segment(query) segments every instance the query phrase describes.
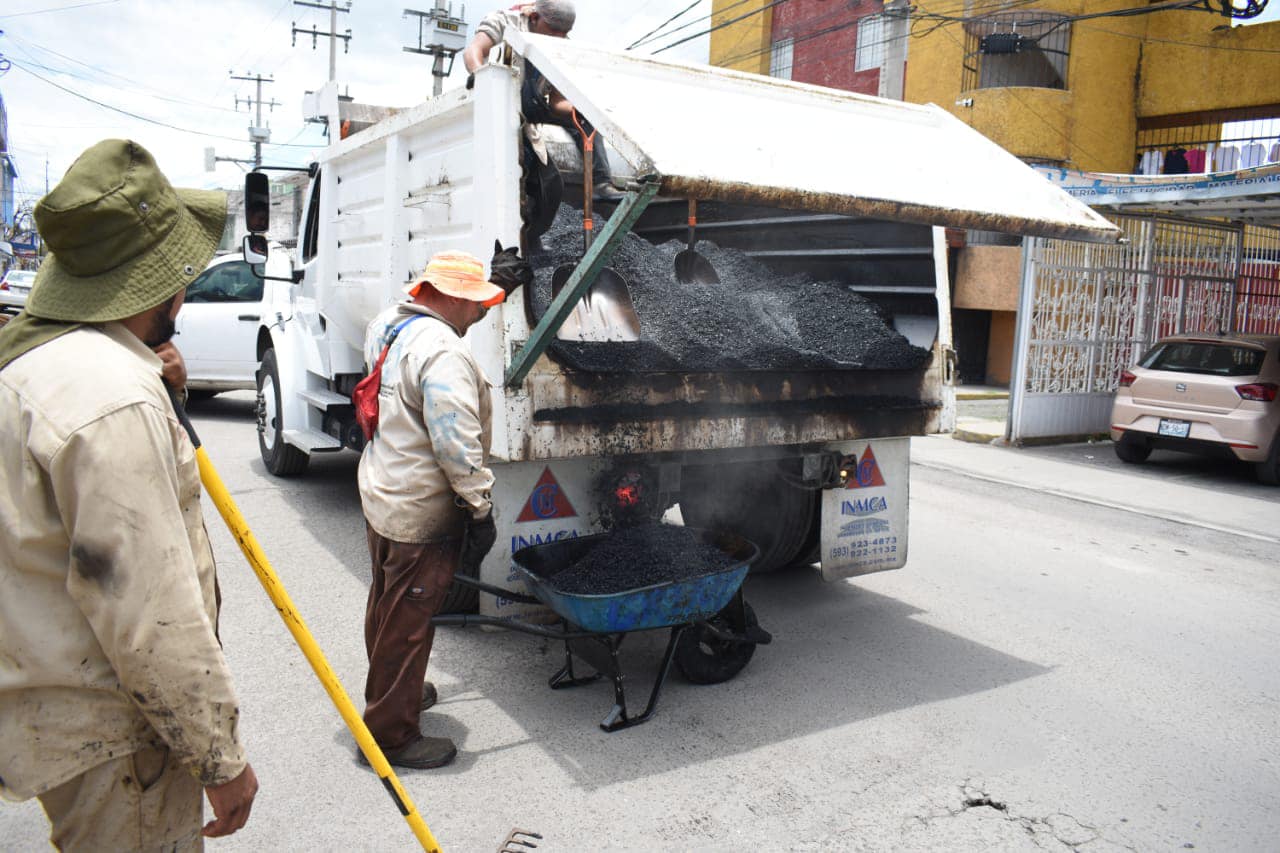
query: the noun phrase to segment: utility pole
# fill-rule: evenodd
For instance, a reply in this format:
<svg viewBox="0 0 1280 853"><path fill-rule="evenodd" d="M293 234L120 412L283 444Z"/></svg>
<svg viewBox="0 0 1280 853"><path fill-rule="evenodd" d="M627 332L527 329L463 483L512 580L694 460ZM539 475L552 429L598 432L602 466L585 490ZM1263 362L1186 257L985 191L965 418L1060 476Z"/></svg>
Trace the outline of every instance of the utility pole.
<svg viewBox="0 0 1280 853"><path fill-rule="evenodd" d="M242 100L246 107L256 107L256 121L248 127L250 141L254 147L253 165L256 170L262 164L261 149L263 144L269 142L270 134L269 126L264 125L262 119L262 86L264 82L269 83L274 82L271 74L264 78L260 73L253 76L238 76L232 73L230 79L256 83L256 97ZM267 105L271 111L279 104L272 99ZM237 110L241 106L242 99L236 96L235 102Z"/></svg>
<svg viewBox="0 0 1280 853"><path fill-rule="evenodd" d="M352 36L349 27L343 34L337 33L337 16L338 12L349 13L351 6L351 0L346 0L345 6L339 6L337 0L331 0L326 4L301 0L293 0L294 5L319 9L327 9L330 13L330 30L326 32L317 31L314 24L310 30L298 28L294 20L292 30L293 46L296 46L296 34L312 34L313 50L317 45L317 37L326 37L330 39L329 46L329 81L333 83L336 79L336 44L339 39L343 40L345 53L349 52L349 44Z"/></svg>
<svg viewBox="0 0 1280 853"><path fill-rule="evenodd" d="M403 17L418 16L418 43L416 47L404 46L403 51L433 56L433 95L441 94L444 80L451 72L455 55L466 47L467 26L465 22L465 4L457 18L452 15L452 2L446 4L445 0L436 0L435 8L428 12L405 9ZM449 62L446 68L445 59Z"/></svg>
<svg viewBox="0 0 1280 853"><path fill-rule="evenodd" d="M902 101L905 96L905 68L907 60L907 48L910 32L910 9L908 0L889 0L885 4L882 19L885 23L881 30L882 37L886 43L883 62L880 73L879 96Z"/></svg>

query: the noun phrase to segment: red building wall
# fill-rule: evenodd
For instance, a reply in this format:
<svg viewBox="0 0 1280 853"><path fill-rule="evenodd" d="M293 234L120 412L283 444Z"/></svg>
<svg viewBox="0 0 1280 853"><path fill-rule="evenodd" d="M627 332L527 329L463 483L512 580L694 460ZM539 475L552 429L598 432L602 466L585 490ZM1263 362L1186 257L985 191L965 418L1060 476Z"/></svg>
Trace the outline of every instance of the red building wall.
<svg viewBox="0 0 1280 853"><path fill-rule="evenodd" d="M789 0L772 8L772 42L777 42L790 38L794 40L792 80L873 95L879 92L879 70L855 71L855 51L857 40L857 19L884 11L882 0Z"/></svg>

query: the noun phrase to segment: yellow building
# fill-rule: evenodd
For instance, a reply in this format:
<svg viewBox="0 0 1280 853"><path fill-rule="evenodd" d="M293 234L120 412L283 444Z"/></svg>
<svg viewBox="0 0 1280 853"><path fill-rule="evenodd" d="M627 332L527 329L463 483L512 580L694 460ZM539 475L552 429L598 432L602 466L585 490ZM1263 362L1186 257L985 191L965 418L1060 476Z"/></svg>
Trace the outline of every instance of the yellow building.
<svg viewBox="0 0 1280 853"><path fill-rule="evenodd" d="M1171 164L1174 171L1223 171L1280 160L1280 67L1280 23L1232 27L1230 19L1203 9L1173 9L1177 3L1125 0L918 0L911 4L904 91L905 101L937 104L1028 162L1107 172L1162 172L1170 149L1185 149L1191 160L1187 169ZM1007 384L1018 288L1019 247L997 237L970 234L954 259L958 336L967 320L987 323L985 381ZM714 0L712 24L740 19L711 34L711 64L737 57L740 70L768 73L771 24L783 6L763 0ZM879 0L853 0L848 16L866 15L866 6L885 7ZM814 27L815 35L834 26L829 3Z"/></svg>

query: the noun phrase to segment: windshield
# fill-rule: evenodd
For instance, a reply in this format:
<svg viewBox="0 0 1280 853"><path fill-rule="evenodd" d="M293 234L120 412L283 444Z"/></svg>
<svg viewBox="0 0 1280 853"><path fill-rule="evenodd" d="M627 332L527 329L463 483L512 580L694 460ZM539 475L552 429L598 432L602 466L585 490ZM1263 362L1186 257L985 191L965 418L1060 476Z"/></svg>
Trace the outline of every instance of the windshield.
<svg viewBox="0 0 1280 853"><path fill-rule="evenodd" d="M1175 342L1160 343L1148 353L1141 363L1142 367L1154 370L1191 373L1229 377L1254 376L1260 373L1265 354L1263 350L1245 346L1207 342Z"/></svg>

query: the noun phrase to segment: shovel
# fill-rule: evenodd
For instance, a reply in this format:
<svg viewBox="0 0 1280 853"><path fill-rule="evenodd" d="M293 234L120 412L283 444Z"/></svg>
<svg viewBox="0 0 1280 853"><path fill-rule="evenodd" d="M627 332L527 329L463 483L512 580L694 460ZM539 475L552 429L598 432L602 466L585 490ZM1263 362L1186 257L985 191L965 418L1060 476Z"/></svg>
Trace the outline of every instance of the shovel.
<svg viewBox="0 0 1280 853"><path fill-rule="evenodd" d="M720 278L708 259L695 250L695 241L697 201L691 198L688 203L688 247L677 254L674 263L677 280L683 284L720 284Z"/></svg>
<svg viewBox="0 0 1280 853"><path fill-rule="evenodd" d="M636 341L640 339L640 326L626 280L609 266L600 270L596 278L561 325L556 337L562 340L597 341ZM583 219L584 241L584 256L590 248L593 236L594 224L592 213L594 127L588 135L579 121L576 109L572 119L583 136L584 192ZM552 279L552 298L558 295L575 270L575 264L563 264L555 272Z"/></svg>

